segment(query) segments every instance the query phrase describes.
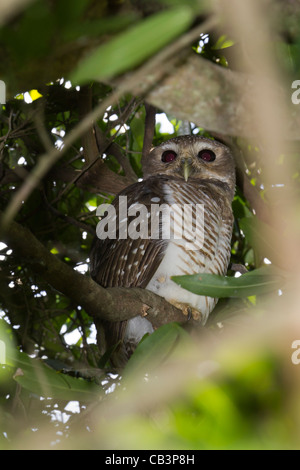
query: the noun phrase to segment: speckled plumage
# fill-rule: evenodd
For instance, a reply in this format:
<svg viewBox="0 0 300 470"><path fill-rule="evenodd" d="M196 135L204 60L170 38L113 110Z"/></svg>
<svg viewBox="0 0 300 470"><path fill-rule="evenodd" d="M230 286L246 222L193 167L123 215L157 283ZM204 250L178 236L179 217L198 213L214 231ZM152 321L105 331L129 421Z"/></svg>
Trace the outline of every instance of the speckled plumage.
<svg viewBox="0 0 300 470"><path fill-rule="evenodd" d="M194 318L204 324L218 300L193 294L181 288L169 278L174 275L191 274L205 272L225 275L230 259L230 248L233 219L231 205L235 188L235 176L234 161L229 149L221 143L196 136L183 136L169 140L152 150L144 166L144 181L131 185L119 194L114 201L118 221L120 196L127 196L128 208L140 203L148 209L145 215L148 220L147 238L133 238L120 239L117 231L115 240L108 239L102 240L96 238L91 253L91 276L103 287L142 287L161 295L186 313L191 311ZM105 334L108 347L121 339L122 343L113 359L114 365L122 366L145 333L154 331L148 320L136 316L131 321L105 325ZM170 206L176 209L171 213L170 226L170 237L164 240L165 218L160 219L160 224L151 232L151 211L156 210L158 205L163 208ZM190 205L193 215L189 230L180 232L183 219L180 209L184 204ZM198 204L204 209L202 223L196 224L196 208ZM202 160L211 156L215 159L211 161ZM128 216L128 225L135 218ZM174 157L173 161L161 161L165 158L170 159ZM189 244L193 233L193 245ZM200 243L202 233L204 236L203 243ZM188 166L188 179L185 172ZM177 237L178 232L183 236Z"/></svg>

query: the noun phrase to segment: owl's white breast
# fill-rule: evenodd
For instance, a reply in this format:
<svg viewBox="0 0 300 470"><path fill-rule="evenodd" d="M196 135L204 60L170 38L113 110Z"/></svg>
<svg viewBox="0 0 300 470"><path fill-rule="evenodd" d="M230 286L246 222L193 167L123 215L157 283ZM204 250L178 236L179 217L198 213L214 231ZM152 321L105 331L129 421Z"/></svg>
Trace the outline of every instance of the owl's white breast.
<svg viewBox="0 0 300 470"><path fill-rule="evenodd" d="M194 294L182 288L171 279L172 276L187 274L187 266L182 257L182 246L175 242L169 242L164 258L152 279L145 288L163 297L171 303L174 304L181 303L194 308L202 313L201 323L205 323L211 310L212 310L216 303L215 299ZM190 262L189 271L190 274L195 274L203 271L203 267L194 260ZM198 255L199 259L204 259L199 255ZM197 261L197 254L195 258Z"/></svg>
<svg viewBox="0 0 300 470"><path fill-rule="evenodd" d="M173 205L181 201L182 205L186 202L193 206L193 218L188 222L193 225L183 227L185 220L180 215L176 216L176 210L171 231L171 238L168 243L163 259L154 275L145 288L163 297L173 304L185 304L195 309L201 313L201 321L203 325L218 301L214 298L196 295L177 285L170 277L178 275L195 274L203 272L222 274L226 271L230 253L231 227L225 224L222 218L222 209L203 192L197 192L188 185L183 188L182 184L172 183L173 188L165 184L165 197L168 204ZM203 218L197 219L196 210L197 205L203 207ZM175 233L181 233L187 235L193 242L189 243L185 237L176 239Z"/></svg>

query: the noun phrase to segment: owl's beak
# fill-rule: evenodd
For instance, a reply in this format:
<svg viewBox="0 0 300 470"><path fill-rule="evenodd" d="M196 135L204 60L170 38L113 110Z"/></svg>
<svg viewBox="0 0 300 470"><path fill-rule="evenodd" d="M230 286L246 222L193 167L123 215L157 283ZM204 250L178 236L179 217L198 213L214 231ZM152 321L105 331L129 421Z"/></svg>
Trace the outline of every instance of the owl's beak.
<svg viewBox="0 0 300 470"><path fill-rule="evenodd" d="M192 171L191 159L189 158L185 158L183 162L183 175L186 182L187 182L190 175Z"/></svg>

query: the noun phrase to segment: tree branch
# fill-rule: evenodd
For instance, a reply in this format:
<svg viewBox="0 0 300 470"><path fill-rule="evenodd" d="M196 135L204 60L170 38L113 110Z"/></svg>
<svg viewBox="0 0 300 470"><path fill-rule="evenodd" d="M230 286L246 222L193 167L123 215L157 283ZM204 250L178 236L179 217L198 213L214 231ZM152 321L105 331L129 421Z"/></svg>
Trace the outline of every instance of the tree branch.
<svg viewBox="0 0 300 470"><path fill-rule="evenodd" d="M50 172L52 179L58 179L65 182L69 182L76 185L78 187L96 194L103 192L115 195L134 182L125 176L118 175L108 168L108 166L102 163L102 162L99 158L96 163L92 166L90 170L81 175L81 173L71 168L55 168Z"/></svg>
<svg viewBox="0 0 300 470"><path fill-rule="evenodd" d="M145 123L145 127L143 143L142 162L142 167L148 157L149 153L150 152L153 140L155 128L155 124L156 108L146 102L145 105L146 114Z"/></svg>
<svg viewBox="0 0 300 470"><path fill-rule="evenodd" d="M286 93L270 80L263 80L249 74L237 72L219 66L195 54L187 54L182 64L178 66L152 89L146 98L149 103L180 119L191 121L207 130L226 135L253 138L257 138L257 129L253 111L253 96L257 96L261 89L276 102L276 96ZM299 140L299 131L298 133L300 115L293 110L293 116L291 112L286 135L291 139ZM139 93L139 89L135 92Z"/></svg>
<svg viewBox="0 0 300 470"><path fill-rule="evenodd" d="M111 170L105 165L102 165L94 171L89 171L87 172L79 178L80 172L73 168L69 168L57 167L53 168L49 174L50 178L67 183L71 183L82 189L94 194L97 194L103 192L115 195L134 182L125 176L118 175ZM29 173L26 169L20 166L12 170L4 168L0 170L0 184L4 186L4 185L16 183L26 179Z"/></svg>
<svg viewBox="0 0 300 470"><path fill-rule="evenodd" d="M94 125L93 121L91 121L91 125L87 131L82 137L82 142L85 161L87 166L88 165L93 162L97 157L99 153L97 145L96 138L93 127ZM81 88L79 96L79 116L81 120L90 113L93 108L92 92L92 88L89 86L85 86Z"/></svg>
<svg viewBox="0 0 300 470"><path fill-rule="evenodd" d="M145 317L156 327L174 321L184 323L187 319L182 312L170 304L163 298L149 291L138 288L111 288L105 289L93 281L90 277L80 274L47 250L29 230L16 222L12 222L10 226L4 234L3 241L25 261L34 273L40 276L53 287L84 308L86 312L96 320L117 321L124 321L138 315Z"/></svg>

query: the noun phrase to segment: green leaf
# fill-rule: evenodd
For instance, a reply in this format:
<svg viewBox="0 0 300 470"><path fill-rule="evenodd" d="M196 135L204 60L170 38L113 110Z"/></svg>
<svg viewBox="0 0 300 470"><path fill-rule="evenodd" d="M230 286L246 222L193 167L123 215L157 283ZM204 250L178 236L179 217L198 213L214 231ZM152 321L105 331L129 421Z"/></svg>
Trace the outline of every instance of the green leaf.
<svg viewBox="0 0 300 470"><path fill-rule="evenodd" d="M265 266L247 273L239 277L226 277L210 274L203 273L189 276L175 276L171 279L185 289L198 295L205 295L210 297L219 298L235 297L237 298L248 297L254 295L266 294L282 288L285 282L285 278L282 271L275 269L271 266Z"/></svg>
<svg viewBox="0 0 300 470"><path fill-rule="evenodd" d="M225 35L222 35L217 41L215 45L212 48L212 50L219 50L224 49L230 47L234 45L234 41L230 39Z"/></svg>
<svg viewBox="0 0 300 470"><path fill-rule="evenodd" d="M168 357L180 340L189 337L183 328L178 323L170 323L160 327L156 330L150 336L144 337L134 352L127 364L124 370L124 376L148 372L155 369Z"/></svg>
<svg viewBox="0 0 300 470"><path fill-rule="evenodd" d="M71 76L71 81L77 84L81 84L93 80L106 79L117 75L138 65L159 50L184 31L186 30L193 20L193 13L192 9L186 6L181 6L152 16L141 22L95 50L92 54L81 62L78 67Z"/></svg>
<svg viewBox="0 0 300 470"><path fill-rule="evenodd" d="M80 378L75 378L54 370L47 366L41 361L37 359L31 359L27 354L20 352L15 352L13 358L7 357L7 364L17 368L13 378L23 387L35 394L41 396L64 400L76 400L88 402L99 399L101 389L93 383Z"/></svg>

